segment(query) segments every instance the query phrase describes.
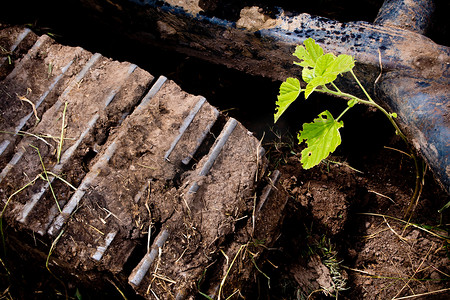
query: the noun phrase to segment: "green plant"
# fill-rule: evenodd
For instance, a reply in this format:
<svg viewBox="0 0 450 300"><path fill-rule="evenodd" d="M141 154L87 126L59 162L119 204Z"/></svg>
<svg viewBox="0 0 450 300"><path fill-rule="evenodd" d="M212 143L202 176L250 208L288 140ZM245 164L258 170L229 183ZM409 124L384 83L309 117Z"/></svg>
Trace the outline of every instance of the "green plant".
<svg viewBox="0 0 450 300"><path fill-rule="evenodd" d="M11 58L12 52L5 49L4 47L0 46L0 56L6 56L8 60L8 64L11 65L12 63Z"/></svg>
<svg viewBox="0 0 450 300"><path fill-rule="evenodd" d="M327 109L320 113L312 123L305 123L298 134L299 143L305 141L307 146L301 153L301 161L303 168L308 169L317 165L326 158L341 144L341 138L339 130L344 126L341 120L345 113L357 104L364 104L374 107L386 116L394 128L397 135L399 135L409 148L409 156L415 161L416 175L416 188L406 213L410 213L421 193L424 168L419 168L419 159L395 120L398 114L389 112L373 100L361 83L353 71L356 62L352 56L343 54L337 56L332 53L327 53L311 38L304 40L304 46L298 45L293 54L301 61L293 63L302 67L302 78L307 87L302 88L298 79L290 77L281 84L279 94L276 103L277 107L274 115L275 123L286 110L299 96L303 91L306 99L315 91L336 96L347 101L347 106L336 119ZM366 100L342 91L334 83L338 76L348 72L350 73L366 97Z"/></svg>

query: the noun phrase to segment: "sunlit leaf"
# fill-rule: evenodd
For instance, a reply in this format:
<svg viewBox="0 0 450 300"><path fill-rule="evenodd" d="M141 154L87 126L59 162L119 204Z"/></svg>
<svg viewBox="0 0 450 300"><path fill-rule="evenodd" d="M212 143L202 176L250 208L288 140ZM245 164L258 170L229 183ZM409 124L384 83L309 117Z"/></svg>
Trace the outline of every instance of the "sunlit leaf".
<svg viewBox="0 0 450 300"><path fill-rule="evenodd" d="M339 146L341 142L341 138L339 130L343 126L343 122L335 120L329 111L324 111L311 123L305 123L302 130L299 132L298 137L299 143L306 141L307 147L301 152L302 156L301 161L304 169L308 169L317 165Z"/></svg>
<svg viewBox="0 0 450 300"><path fill-rule="evenodd" d="M341 54L334 60L332 64L330 64L326 71L328 73L334 73L341 74L349 71L353 68L355 63L353 57L349 56L350 55Z"/></svg>
<svg viewBox="0 0 450 300"><path fill-rule="evenodd" d="M307 99L312 92L318 87L329 83L334 81L336 79L337 75L333 73L329 73L331 74L325 74L322 76L313 78L307 85L305 89L305 99Z"/></svg>
<svg viewBox="0 0 450 300"><path fill-rule="evenodd" d="M295 78L287 78L286 81L281 84L277 102L276 101L277 108L276 106L276 111L274 115L274 122L276 123L279 118L289 106L293 102L296 100L301 91L300 84L299 80Z"/></svg>
<svg viewBox="0 0 450 300"><path fill-rule="evenodd" d="M324 51L323 50L320 45L316 44L314 40L315 39L309 38L304 41L304 44L308 53L310 58L315 62L316 62L319 57L322 56Z"/></svg>
<svg viewBox="0 0 450 300"><path fill-rule="evenodd" d="M311 69L307 67L304 67L302 70L302 79L307 83L309 83L314 77L314 69Z"/></svg>
<svg viewBox="0 0 450 300"><path fill-rule="evenodd" d="M294 63L303 67L307 67L314 68L316 64L317 59L321 56L323 55L323 49L317 44L315 42L312 38L307 38L304 42L305 47L298 45L293 55L300 59L300 62L294 62Z"/></svg>
<svg viewBox="0 0 450 300"><path fill-rule="evenodd" d="M321 56L317 59L315 68L314 69L314 76L321 76L325 74L328 70L326 69L328 68L333 64L336 58L332 53L328 53L326 54Z"/></svg>

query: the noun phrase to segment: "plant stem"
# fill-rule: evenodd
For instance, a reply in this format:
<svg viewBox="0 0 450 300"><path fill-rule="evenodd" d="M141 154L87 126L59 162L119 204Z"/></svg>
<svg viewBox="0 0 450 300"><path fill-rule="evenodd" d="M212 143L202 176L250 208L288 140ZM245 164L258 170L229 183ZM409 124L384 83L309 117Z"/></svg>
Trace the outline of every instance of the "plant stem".
<svg viewBox="0 0 450 300"><path fill-rule="evenodd" d="M409 149L410 155L414 162L416 175L415 186L414 192L410 200L410 203L405 213L405 217L409 215L411 217L415 207L421 194L423 185L424 177L424 171L420 169L419 163L419 159L416 153L406 137L401 130L398 125L395 121L393 116L389 113L381 106L374 101L363 86L354 73L352 69L350 72L356 81L359 86L366 96L368 100L361 99L351 94L341 92L333 82L332 85L336 90L336 91L331 90L324 86L320 89L316 89L316 91L330 94L350 99L353 99L360 103L372 106L379 110L387 117L394 128L398 137L399 135ZM347 107L336 120L337 121L347 112L350 107Z"/></svg>
<svg viewBox="0 0 450 300"><path fill-rule="evenodd" d="M416 180L415 189L409 205L405 213L405 217L410 215L410 219L414 211L415 204L417 205L418 200L422 191L424 176L424 168L420 169L419 163L419 159L416 154L413 148L406 137L400 129L394 119L392 115L388 113L385 109L373 101L373 100L362 85L352 70L350 70L352 75L364 93L371 103L387 117L396 130L396 134L400 136L407 146L412 158L413 158L416 172Z"/></svg>
<svg viewBox="0 0 450 300"><path fill-rule="evenodd" d="M336 122L340 120L340 118L352 107L348 106L347 107L338 117L339 118L336 118L335 122L336 120Z"/></svg>

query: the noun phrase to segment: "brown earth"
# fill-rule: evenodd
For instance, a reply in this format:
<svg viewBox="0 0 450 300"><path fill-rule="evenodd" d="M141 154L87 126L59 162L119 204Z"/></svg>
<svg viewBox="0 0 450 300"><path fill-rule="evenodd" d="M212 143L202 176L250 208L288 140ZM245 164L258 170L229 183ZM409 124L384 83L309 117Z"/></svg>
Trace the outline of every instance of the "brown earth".
<svg viewBox="0 0 450 300"><path fill-rule="evenodd" d="M313 170L303 170L299 163L299 147L280 147L279 143L275 149L284 164L280 168L283 175L280 180L282 188L289 194L285 220L281 235L273 254L268 256L265 271L272 272L279 289L270 299L317 299L328 295L342 299L448 299L450 292L449 273L450 269L448 247L448 210L441 214L437 212L449 199L428 173L420 200L410 221L404 215L414 188L413 163L395 150L379 148L364 156L363 166L356 170L341 157L331 157ZM344 289L336 294L336 287L346 281ZM399 147L403 146L398 142L393 144ZM283 290L288 293L279 296Z"/></svg>

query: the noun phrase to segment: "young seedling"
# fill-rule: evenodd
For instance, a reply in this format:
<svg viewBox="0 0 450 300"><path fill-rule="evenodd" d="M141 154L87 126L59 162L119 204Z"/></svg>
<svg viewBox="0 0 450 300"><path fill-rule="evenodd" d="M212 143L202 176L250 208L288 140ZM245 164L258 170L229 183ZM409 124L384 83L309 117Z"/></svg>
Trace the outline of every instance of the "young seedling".
<svg viewBox="0 0 450 300"><path fill-rule="evenodd" d="M343 126L342 118L346 112L357 104L365 104L376 108L386 116L394 128L397 135L401 137L407 145L410 151L409 156L414 159L416 170L416 189L406 213L410 213L421 192L423 173L419 167L418 159L413 149L395 121L397 114L387 111L372 99L353 71L356 62L352 56L343 54L337 56L332 53L326 53L311 37L304 41L304 46L298 45L293 54L301 61L293 63L302 67L302 79L307 84L305 88L301 88L299 79L291 77L281 84L279 94L276 103L277 107L274 116L275 123L286 110L299 96L303 91L306 99L315 91L336 96L347 100L347 106L336 119L327 109L320 113L312 123L305 123L298 134L299 143L305 141L307 146L301 153L301 162L304 169L308 169L318 165L321 161L329 156L341 143L340 130ZM348 93L342 92L334 83L338 75L350 72L367 99L360 98Z"/></svg>

